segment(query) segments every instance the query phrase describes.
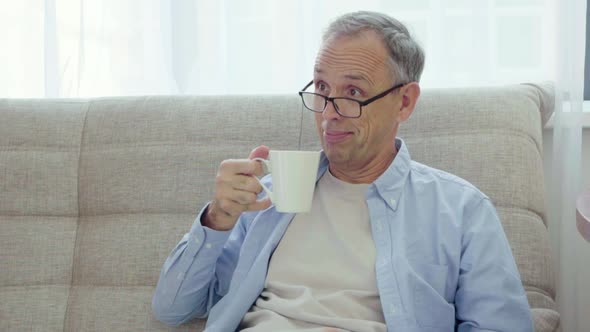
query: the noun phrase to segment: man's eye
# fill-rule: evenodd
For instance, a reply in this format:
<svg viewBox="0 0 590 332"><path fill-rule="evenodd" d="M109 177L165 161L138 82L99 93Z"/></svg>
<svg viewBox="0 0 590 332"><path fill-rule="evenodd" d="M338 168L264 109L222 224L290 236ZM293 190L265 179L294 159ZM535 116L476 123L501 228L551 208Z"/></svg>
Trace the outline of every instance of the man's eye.
<svg viewBox="0 0 590 332"><path fill-rule="evenodd" d="M353 88L349 90L350 97L351 96L360 96L361 94L361 92L357 89Z"/></svg>
<svg viewBox="0 0 590 332"><path fill-rule="evenodd" d="M321 93L325 93L328 89L326 85L327 84L322 83L318 83L316 86L316 92Z"/></svg>

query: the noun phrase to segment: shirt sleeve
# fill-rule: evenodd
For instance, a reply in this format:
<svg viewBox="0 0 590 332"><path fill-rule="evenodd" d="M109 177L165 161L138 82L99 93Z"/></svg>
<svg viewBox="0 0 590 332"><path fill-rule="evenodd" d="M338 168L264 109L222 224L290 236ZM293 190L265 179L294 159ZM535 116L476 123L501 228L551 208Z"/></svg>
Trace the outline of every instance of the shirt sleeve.
<svg viewBox="0 0 590 332"><path fill-rule="evenodd" d="M455 297L456 317L458 325L457 332L486 331L519 331L524 332L533 331L533 327L530 309L524 289L510 247L495 209L489 199L483 198L471 209L466 211L466 217L464 221L464 228L458 286Z"/></svg>
<svg viewBox="0 0 590 332"><path fill-rule="evenodd" d="M188 321L196 317L206 317L212 306L227 293L245 233L241 217L231 231L217 231L201 225L201 216L206 212L208 205L201 210L189 232L185 234L170 254L163 265L152 301L152 310L156 318L166 324L176 326Z"/></svg>

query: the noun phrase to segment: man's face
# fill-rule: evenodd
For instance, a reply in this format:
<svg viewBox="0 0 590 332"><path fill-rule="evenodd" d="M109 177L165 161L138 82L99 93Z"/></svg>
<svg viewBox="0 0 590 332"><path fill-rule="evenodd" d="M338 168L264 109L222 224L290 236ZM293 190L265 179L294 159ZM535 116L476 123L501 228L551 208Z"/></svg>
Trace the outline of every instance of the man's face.
<svg viewBox="0 0 590 332"><path fill-rule="evenodd" d="M357 171L369 168L371 163L383 158L390 158L394 152L394 141L399 123L398 114L402 104L400 94L396 91L362 108L361 118L344 118L336 112L332 103L328 103L324 112L315 114L316 123L322 146L330 162L331 166L343 171ZM316 93L332 97L348 97L363 101L372 97L392 87L394 83L390 68L388 54L381 40L373 31L368 31L354 37L345 37L330 39L323 44L316 59L314 74L314 84Z"/></svg>

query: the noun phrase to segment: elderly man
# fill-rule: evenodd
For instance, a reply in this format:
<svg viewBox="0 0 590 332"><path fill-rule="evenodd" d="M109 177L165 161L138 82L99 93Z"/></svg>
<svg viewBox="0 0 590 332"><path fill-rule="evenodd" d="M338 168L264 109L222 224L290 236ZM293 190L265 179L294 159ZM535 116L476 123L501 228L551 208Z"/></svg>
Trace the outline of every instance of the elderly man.
<svg viewBox="0 0 590 332"><path fill-rule="evenodd" d="M277 212L252 175L262 175L262 166L252 158L267 158L268 147L255 148L248 159L226 160L219 167L214 198L200 213L191 229L178 244L164 264L152 303L155 317L174 326L196 317L208 317L208 331L447 331L533 331L529 307L509 245L490 199L469 183L455 176L412 161L407 146L396 136L399 125L410 117L420 94L419 80L424 64L423 51L400 22L388 16L371 12L357 12L339 17L327 29L316 60L313 79L300 93L304 106L315 113L316 126L323 149L311 211L303 214L288 214Z"/></svg>

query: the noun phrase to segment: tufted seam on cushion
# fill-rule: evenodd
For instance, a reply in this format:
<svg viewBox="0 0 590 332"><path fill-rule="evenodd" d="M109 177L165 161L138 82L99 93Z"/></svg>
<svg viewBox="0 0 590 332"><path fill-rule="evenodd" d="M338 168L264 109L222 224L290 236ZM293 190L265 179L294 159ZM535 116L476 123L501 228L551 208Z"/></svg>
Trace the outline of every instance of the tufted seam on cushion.
<svg viewBox="0 0 590 332"><path fill-rule="evenodd" d="M507 212L514 214L531 218L536 219L540 219L546 229L547 227L545 217L545 213L542 211L536 211L529 208L515 205L510 205L496 204L494 201L494 205L497 209L501 209Z"/></svg>
<svg viewBox="0 0 590 332"><path fill-rule="evenodd" d="M78 217L78 215L70 214L45 214L29 213L25 214L11 213L4 213L3 212L2 217L60 217L69 218Z"/></svg>
<svg viewBox="0 0 590 332"><path fill-rule="evenodd" d="M168 212L159 212L139 211L135 212L134 210L130 212L113 212L94 214L86 214L79 216L82 218L95 218L115 216L125 216L144 215L148 215L177 216L189 216L193 218L195 217L194 213L190 213Z"/></svg>
<svg viewBox="0 0 590 332"><path fill-rule="evenodd" d="M0 146L0 152L41 152L64 153L70 153L72 149L70 148L55 147L37 146L21 147L23 146Z"/></svg>
<svg viewBox="0 0 590 332"><path fill-rule="evenodd" d="M541 142L529 133L525 131L512 129L500 128L487 128L485 129L480 129L476 130L472 129L468 129L448 131L438 131L432 135L425 134L417 135L413 135L410 133L404 133L404 139L411 139L418 138L422 139L427 138L433 138L443 136L467 136L472 135L481 136L483 133L488 135L501 133L507 136L523 138L526 140L531 142L536 148L540 156L542 156L542 142ZM538 139L542 139L540 134Z"/></svg>
<svg viewBox="0 0 590 332"><path fill-rule="evenodd" d="M78 233L80 222L80 171L82 151L87 120L90 107L90 102L86 100L86 109L84 114L84 118L80 135L80 141L78 155L77 178L77 191L76 195L77 199L77 220L75 233L74 240L74 244L72 256L71 272L70 283L70 289L66 303L66 307L64 312L63 325L65 332L71 297L74 277L75 261L76 253L76 249L78 245Z"/></svg>
<svg viewBox="0 0 590 332"><path fill-rule="evenodd" d="M178 147L178 141L169 141L171 142L145 143L128 142L126 143L102 143L99 145L92 147L87 147L85 151L92 152L96 152L122 150L132 148L135 150L140 149L161 148ZM186 146L193 145L196 147L201 147L203 144L203 142L189 141L181 141Z"/></svg>
<svg viewBox="0 0 590 332"><path fill-rule="evenodd" d="M548 292L547 291L535 286L527 285L525 285L525 291L528 293L534 293L539 294L548 298L551 299L551 302L555 303L553 295Z"/></svg>

